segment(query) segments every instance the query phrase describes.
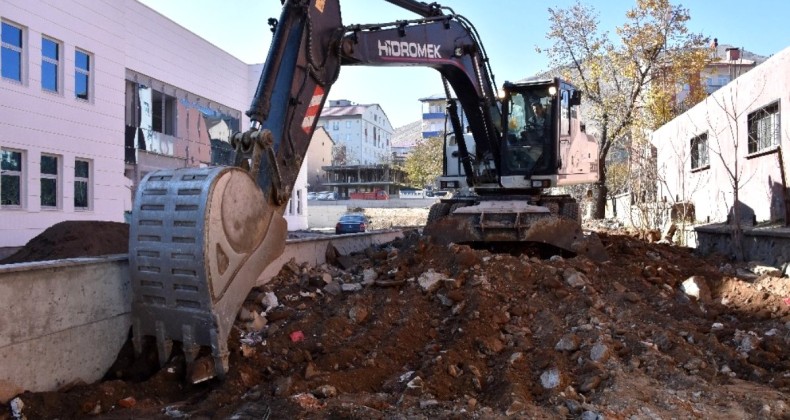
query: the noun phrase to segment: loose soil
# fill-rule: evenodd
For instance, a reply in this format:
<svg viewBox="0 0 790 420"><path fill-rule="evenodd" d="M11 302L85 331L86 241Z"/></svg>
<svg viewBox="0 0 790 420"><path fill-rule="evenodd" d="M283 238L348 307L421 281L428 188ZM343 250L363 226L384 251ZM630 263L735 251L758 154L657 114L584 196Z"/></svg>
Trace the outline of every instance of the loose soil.
<svg viewBox="0 0 790 420"><path fill-rule="evenodd" d="M64 221L51 226L35 237L13 254L0 261L0 264L4 264L74 258L116 254L123 254L128 252L128 224L115 222L93 221Z"/></svg>
<svg viewBox="0 0 790 420"><path fill-rule="evenodd" d="M93 384L73 384L56 392L20 394L26 418L95 418L306 419L563 418L652 419L689 418L788 418L790 414L790 307L788 278L751 276L719 257L701 259L685 248L645 242L631 235L600 233L611 259L601 264L582 257L543 259L522 248L475 249L462 245L439 246L415 230L389 245L338 258L318 267L288 263L271 282L250 292L230 337L230 370L226 379L187 385L183 357L177 348L168 364L159 369L152 342L142 356L134 359L129 342L104 380Z"/></svg>

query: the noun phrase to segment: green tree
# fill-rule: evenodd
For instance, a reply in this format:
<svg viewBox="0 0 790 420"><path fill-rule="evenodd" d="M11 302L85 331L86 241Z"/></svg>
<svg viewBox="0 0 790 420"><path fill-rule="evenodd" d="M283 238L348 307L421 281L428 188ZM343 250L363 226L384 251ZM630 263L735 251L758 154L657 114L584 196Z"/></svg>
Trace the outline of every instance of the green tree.
<svg viewBox="0 0 790 420"><path fill-rule="evenodd" d="M438 136L428 138L418 143L405 160L404 165L404 170L407 174L409 185L416 187L421 188L427 185L431 185L442 172L444 146L442 137Z"/></svg>
<svg viewBox="0 0 790 420"><path fill-rule="evenodd" d="M675 63L675 57L687 51L701 48L708 42L703 36L689 32L686 25L690 17L689 11L681 6L675 6L668 0L637 0L635 7L626 13L625 22L616 29L617 39L613 41L608 33L599 31L597 13L592 7L578 3L566 9L549 8L551 27L546 37L554 43L546 49L552 67L563 69L564 76L585 92L585 117L598 132L599 144L599 180L593 188L594 199L593 218L603 218L608 194L607 177L607 156L614 146L628 137L647 100L646 93L658 69L667 63Z"/></svg>

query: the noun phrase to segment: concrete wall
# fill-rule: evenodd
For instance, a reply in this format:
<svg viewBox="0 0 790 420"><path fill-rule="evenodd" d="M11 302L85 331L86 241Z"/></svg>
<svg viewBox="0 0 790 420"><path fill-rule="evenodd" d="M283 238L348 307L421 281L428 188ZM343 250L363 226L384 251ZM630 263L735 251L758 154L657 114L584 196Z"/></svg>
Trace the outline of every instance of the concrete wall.
<svg viewBox="0 0 790 420"><path fill-rule="evenodd" d="M784 228L780 229L774 228L767 229L753 228L744 228L743 235L743 253L745 261L759 261L775 267L781 267L790 260L790 229ZM716 253L728 256L734 256L731 237L730 226L724 225L708 225L695 227L697 239L696 249L702 256Z"/></svg>
<svg viewBox="0 0 790 420"><path fill-rule="evenodd" d="M726 220L734 202L734 193L728 171L738 172L740 177L739 201L752 210L757 221L775 220L783 216L783 200L779 148L787 150L790 145L786 130L790 123L790 65L790 48L787 48L715 92L695 107L656 130L651 141L658 151L658 172L663 178L658 183L658 197L669 202L693 202L697 220L704 222L721 222ZM777 101L779 105L780 144L751 155L748 151L748 118L749 114ZM709 165L691 171L691 139L702 134L708 135ZM784 172L790 170L786 162L788 158L785 153Z"/></svg>
<svg viewBox="0 0 790 420"><path fill-rule="evenodd" d="M322 202L310 201L308 209L308 227L311 229L323 229L334 228L341 215L347 213L348 208L345 204L341 205L317 205L312 203L320 203Z"/></svg>
<svg viewBox="0 0 790 420"><path fill-rule="evenodd" d="M126 256L67 260L0 266L0 307L5 308L0 319L0 383L0 402L23 390L36 391L52 390L69 383L80 380L90 383L99 380L115 360L128 335L131 318L129 313L131 298Z"/></svg>
<svg viewBox="0 0 790 420"><path fill-rule="evenodd" d="M131 322L131 297L127 256L118 256L6 265L0 267L0 308L4 308L0 317L0 403L4 403L23 391L50 391L76 381L94 382L101 379L114 362L129 333ZM258 279L258 284L264 284L279 272L283 265L292 259L298 263L321 264L325 262L327 247L331 244L343 255L360 251L372 245L389 242L402 235L399 230L373 233L354 234L306 240L288 240L283 254L270 265Z"/></svg>

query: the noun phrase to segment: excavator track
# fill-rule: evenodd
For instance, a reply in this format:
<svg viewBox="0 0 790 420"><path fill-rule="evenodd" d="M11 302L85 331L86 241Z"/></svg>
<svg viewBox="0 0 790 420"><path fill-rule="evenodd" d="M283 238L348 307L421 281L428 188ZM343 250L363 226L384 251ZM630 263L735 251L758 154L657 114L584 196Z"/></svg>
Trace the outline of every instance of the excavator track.
<svg viewBox="0 0 790 420"><path fill-rule="evenodd" d="M228 369L227 339L238 309L264 268L283 251L287 231L284 219L266 204L259 187L247 172L237 168L182 168L159 171L148 175L138 187L130 230L130 266L132 295L133 341L136 353L142 353L144 336L156 337L160 366L170 358L173 341L181 341L193 383L216 376L223 377ZM203 346L211 348L211 358L194 363Z"/></svg>

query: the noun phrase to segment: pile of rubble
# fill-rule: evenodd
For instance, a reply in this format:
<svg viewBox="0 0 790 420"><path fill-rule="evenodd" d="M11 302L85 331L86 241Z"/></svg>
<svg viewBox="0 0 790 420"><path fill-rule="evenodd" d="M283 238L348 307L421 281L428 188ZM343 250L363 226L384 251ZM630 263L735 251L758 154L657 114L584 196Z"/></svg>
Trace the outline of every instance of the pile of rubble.
<svg viewBox="0 0 790 420"><path fill-rule="evenodd" d="M143 358L133 359L128 345L103 382L95 384L72 384L59 392L22 394L6 409L28 417L165 418L520 418L786 418L790 413L790 285L776 273L733 266L718 258L699 259L688 249L641 241L629 236L600 235L612 260L600 264L581 257L541 259L521 249L494 250L455 245L439 246L413 231L394 243L351 256L340 256L328 249L328 263L317 268L289 263L271 283L252 291L240 312L231 339L230 372L224 381L215 380L186 386L183 357L177 356L159 370L153 345Z"/></svg>

